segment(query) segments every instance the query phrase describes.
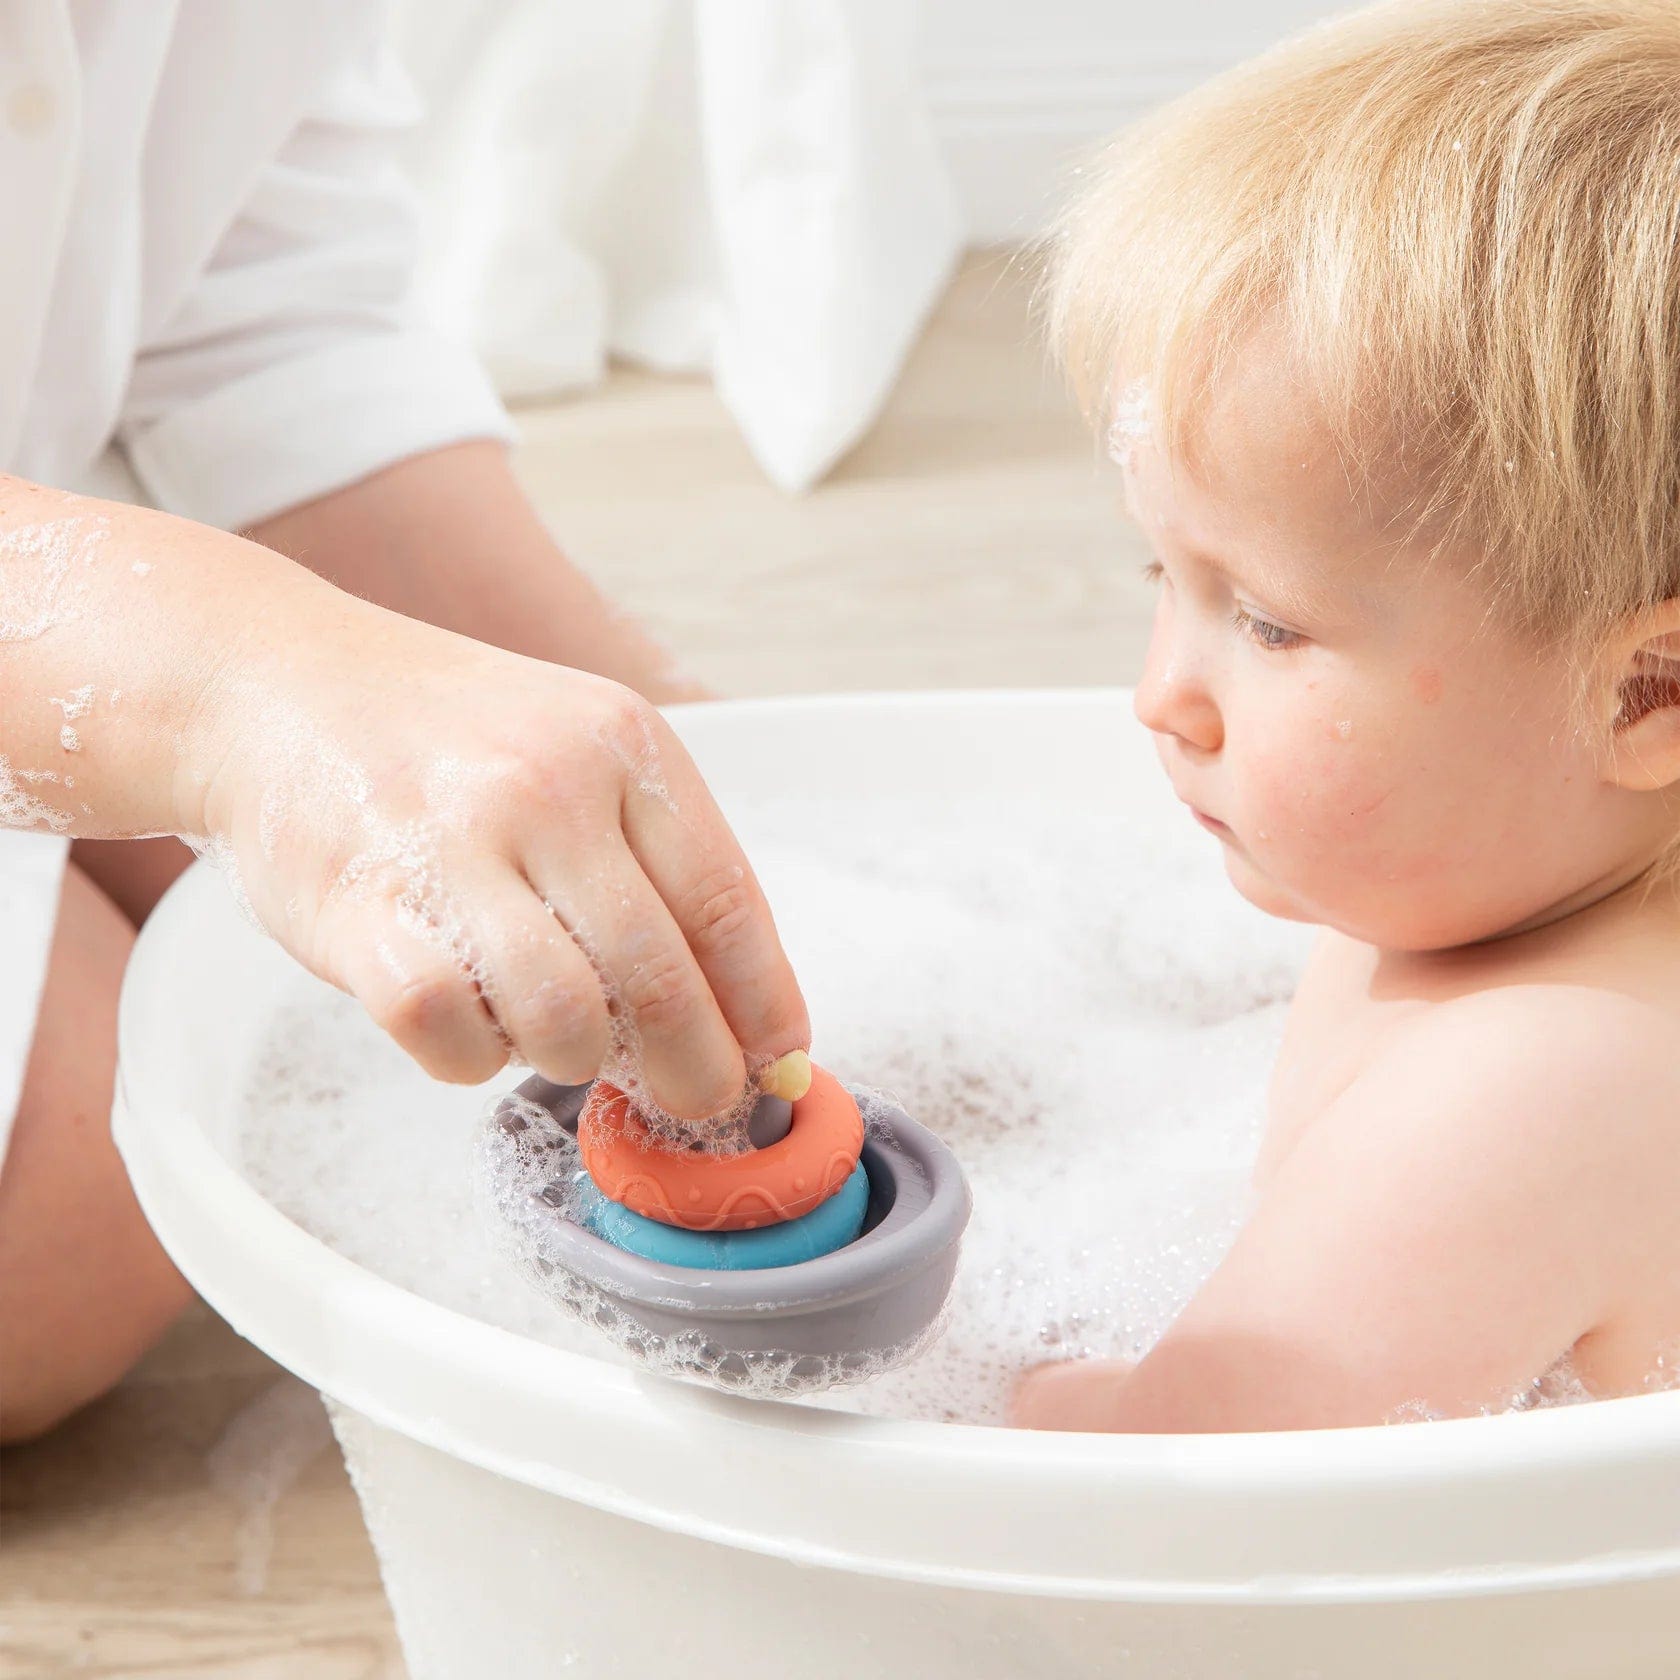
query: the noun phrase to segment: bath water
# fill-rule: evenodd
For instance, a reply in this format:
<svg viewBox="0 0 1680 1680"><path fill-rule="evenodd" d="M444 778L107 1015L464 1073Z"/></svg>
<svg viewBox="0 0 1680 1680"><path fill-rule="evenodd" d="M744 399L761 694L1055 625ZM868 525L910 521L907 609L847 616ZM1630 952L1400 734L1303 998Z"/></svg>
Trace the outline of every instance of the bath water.
<svg viewBox="0 0 1680 1680"><path fill-rule="evenodd" d="M1079 1354L1136 1357L1147 1351L1224 1253L1240 1223L1286 1002L1311 935L1248 908L1225 881L1217 849L1165 801L1093 802L1088 820L989 797L889 810L871 800L868 829L849 821L845 803L772 798L727 812L765 888L812 1012L815 1057L845 1081L879 1088L947 1139L968 1171L976 1204L943 1336L911 1365L811 1403L896 1415L970 1422L1000 1422L1010 1379L1028 1363ZM433 1083L367 1022L356 1005L299 973L252 1059L242 1098L242 1168L286 1214L351 1259L424 1296L514 1331L610 1360L622 1356L537 1295L483 1227L472 1190L470 1153L486 1100L523 1076L513 1069L480 1092Z"/></svg>

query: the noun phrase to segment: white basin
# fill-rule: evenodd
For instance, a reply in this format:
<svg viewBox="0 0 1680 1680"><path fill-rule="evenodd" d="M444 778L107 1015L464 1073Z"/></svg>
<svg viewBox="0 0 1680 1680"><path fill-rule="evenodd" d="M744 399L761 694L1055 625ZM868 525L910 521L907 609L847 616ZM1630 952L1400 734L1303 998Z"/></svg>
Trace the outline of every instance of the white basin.
<svg viewBox="0 0 1680 1680"><path fill-rule="evenodd" d="M379 1555L414 1680L581 1674L765 1677L1135 1675L1177 1680L1522 1675L1525 1680L1672 1680L1680 1671L1680 1392L1460 1421L1322 1432L1186 1437L1069 1436L876 1418L740 1399L669 1381L526 1339L436 1305L353 1264L283 1217L230 1164L238 1082L291 965L243 920L217 876L200 867L181 880L141 935L123 992L117 1138L146 1212L181 1270L238 1331L327 1394ZM849 790L860 820L986 785L1063 803L1097 775L1141 782L1158 775L1122 690L871 695L679 708L669 714L722 802L764 784L765 767L802 762L819 785Z"/></svg>

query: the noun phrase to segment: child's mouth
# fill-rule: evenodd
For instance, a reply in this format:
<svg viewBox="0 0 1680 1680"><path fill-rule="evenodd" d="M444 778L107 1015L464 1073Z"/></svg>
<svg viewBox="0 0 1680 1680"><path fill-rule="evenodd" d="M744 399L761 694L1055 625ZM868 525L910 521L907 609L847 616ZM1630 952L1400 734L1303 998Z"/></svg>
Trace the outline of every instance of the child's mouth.
<svg viewBox="0 0 1680 1680"><path fill-rule="evenodd" d="M1232 831L1227 825L1192 806L1190 807L1192 814L1199 823L1211 832L1221 837L1231 837Z"/></svg>

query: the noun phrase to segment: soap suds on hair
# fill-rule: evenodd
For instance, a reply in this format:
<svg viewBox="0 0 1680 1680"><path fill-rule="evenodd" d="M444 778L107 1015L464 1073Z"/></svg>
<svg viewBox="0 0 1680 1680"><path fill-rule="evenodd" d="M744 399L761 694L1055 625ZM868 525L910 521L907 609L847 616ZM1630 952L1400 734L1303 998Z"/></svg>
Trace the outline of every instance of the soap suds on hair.
<svg viewBox="0 0 1680 1680"><path fill-rule="evenodd" d="M1119 395L1105 441L1109 459L1128 472L1134 464L1137 449L1152 436L1153 427L1149 394L1146 383L1140 380L1127 385Z"/></svg>

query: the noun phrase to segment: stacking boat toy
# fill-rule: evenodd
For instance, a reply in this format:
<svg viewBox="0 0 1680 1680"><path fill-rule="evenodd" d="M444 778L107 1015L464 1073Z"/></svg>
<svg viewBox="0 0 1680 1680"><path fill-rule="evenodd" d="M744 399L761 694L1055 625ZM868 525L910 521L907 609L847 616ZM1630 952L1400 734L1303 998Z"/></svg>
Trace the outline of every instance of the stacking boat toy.
<svg viewBox="0 0 1680 1680"><path fill-rule="evenodd" d="M480 1149L481 1182L507 1246L544 1293L658 1369L764 1394L792 1394L868 1378L916 1354L935 1331L952 1281L972 1198L959 1166L944 1144L889 1101L861 1088L856 1095L821 1068L812 1068L809 1090L791 1103L772 1094L760 1098L747 1129L753 1148L731 1156L675 1146L650 1131L625 1093L605 1080L568 1088L534 1076L500 1101L489 1117Z"/></svg>

